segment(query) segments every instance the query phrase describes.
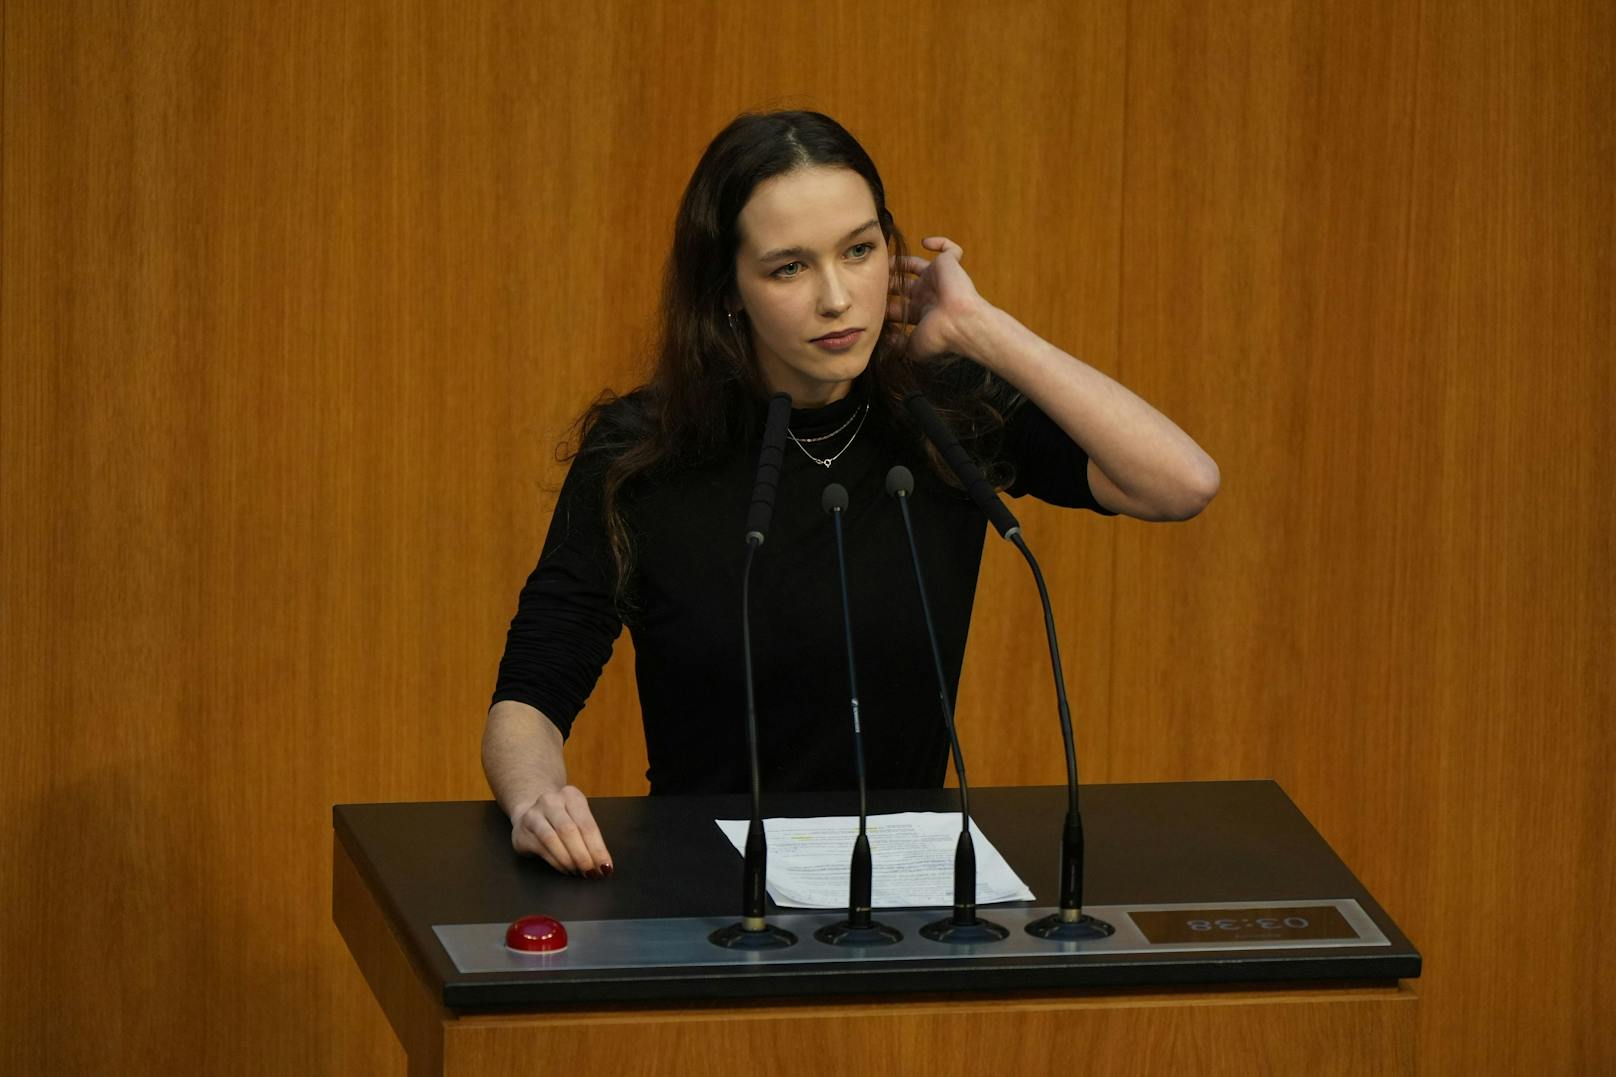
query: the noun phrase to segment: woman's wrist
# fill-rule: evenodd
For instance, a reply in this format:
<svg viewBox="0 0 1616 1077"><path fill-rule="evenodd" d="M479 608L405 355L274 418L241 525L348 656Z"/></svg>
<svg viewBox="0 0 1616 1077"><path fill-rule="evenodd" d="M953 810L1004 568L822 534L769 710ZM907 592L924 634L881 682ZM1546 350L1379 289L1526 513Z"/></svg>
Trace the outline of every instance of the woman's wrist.
<svg viewBox="0 0 1616 1077"><path fill-rule="evenodd" d="M957 337L954 350L1016 385L1017 360L1026 357L1031 348L1043 342L1007 313L983 299L964 313L956 324Z"/></svg>

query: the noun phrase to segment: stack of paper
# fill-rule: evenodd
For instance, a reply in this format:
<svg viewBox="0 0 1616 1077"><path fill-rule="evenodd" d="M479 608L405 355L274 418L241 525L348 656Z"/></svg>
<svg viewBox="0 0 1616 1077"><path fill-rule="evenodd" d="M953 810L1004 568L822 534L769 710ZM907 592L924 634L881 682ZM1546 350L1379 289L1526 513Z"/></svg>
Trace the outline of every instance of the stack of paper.
<svg viewBox="0 0 1616 1077"><path fill-rule="evenodd" d="M961 827L959 813L910 812L869 817L867 827L873 862L873 906L879 908L952 906L954 854ZM770 897L781 907L814 908L846 908L849 897L849 866L858 823L857 816L764 819L768 847L767 886ZM971 828L977 869L976 900L979 904L1035 899L1033 894L974 823ZM748 820L716 820L717 824L739 852L744 850Z"/></svg>

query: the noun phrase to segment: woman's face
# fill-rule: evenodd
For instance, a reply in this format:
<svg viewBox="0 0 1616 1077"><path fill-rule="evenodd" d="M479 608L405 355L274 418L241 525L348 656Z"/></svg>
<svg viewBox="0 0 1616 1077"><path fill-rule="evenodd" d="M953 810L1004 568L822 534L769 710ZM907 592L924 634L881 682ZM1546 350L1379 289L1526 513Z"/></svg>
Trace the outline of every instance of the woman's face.
<svg viewBox="0 0 1616 1077"><path fill-rule="evenodd" d="M853 380L865 369L884 325L890 269L888 253L869 187L857 173L844 167L798 168L758 184L739 216L740 243L735 266L737 289L761 372L771 392L787 392L798 407L827 404L846 395Z"/></svg>

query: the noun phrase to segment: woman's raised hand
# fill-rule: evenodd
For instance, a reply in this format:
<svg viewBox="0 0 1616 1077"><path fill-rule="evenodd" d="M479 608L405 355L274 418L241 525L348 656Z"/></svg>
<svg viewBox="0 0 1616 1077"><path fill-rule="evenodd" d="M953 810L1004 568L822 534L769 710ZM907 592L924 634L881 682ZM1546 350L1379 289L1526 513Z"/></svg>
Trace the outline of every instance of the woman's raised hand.
<svg viewBox="0 0 1616 1077"><path fill-rule="evenodd" d="M916 256L905 256L894 259L893 287L889 295L888 318L902 325L911 326L909 345L912 356L923 359L950 352L964 354L963 325L985 302L960 264L964 249L943 235L922 239L922 247L939 253L931 260Z"/></svg>

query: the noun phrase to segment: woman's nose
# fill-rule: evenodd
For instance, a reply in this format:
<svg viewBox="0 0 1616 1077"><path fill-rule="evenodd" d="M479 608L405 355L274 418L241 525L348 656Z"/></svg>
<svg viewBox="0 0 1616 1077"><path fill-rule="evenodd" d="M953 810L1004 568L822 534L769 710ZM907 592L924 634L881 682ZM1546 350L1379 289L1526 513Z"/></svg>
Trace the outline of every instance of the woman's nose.
<svg viewBox="0 0 1616 1077"><path fill-rule="evenodd" d="M838 316L847 310L851 302L849 290L841 278L840 274L835 271L830 271L821 276L825 283L820 294L819 303L822 314L829 316Z"/></svg>

